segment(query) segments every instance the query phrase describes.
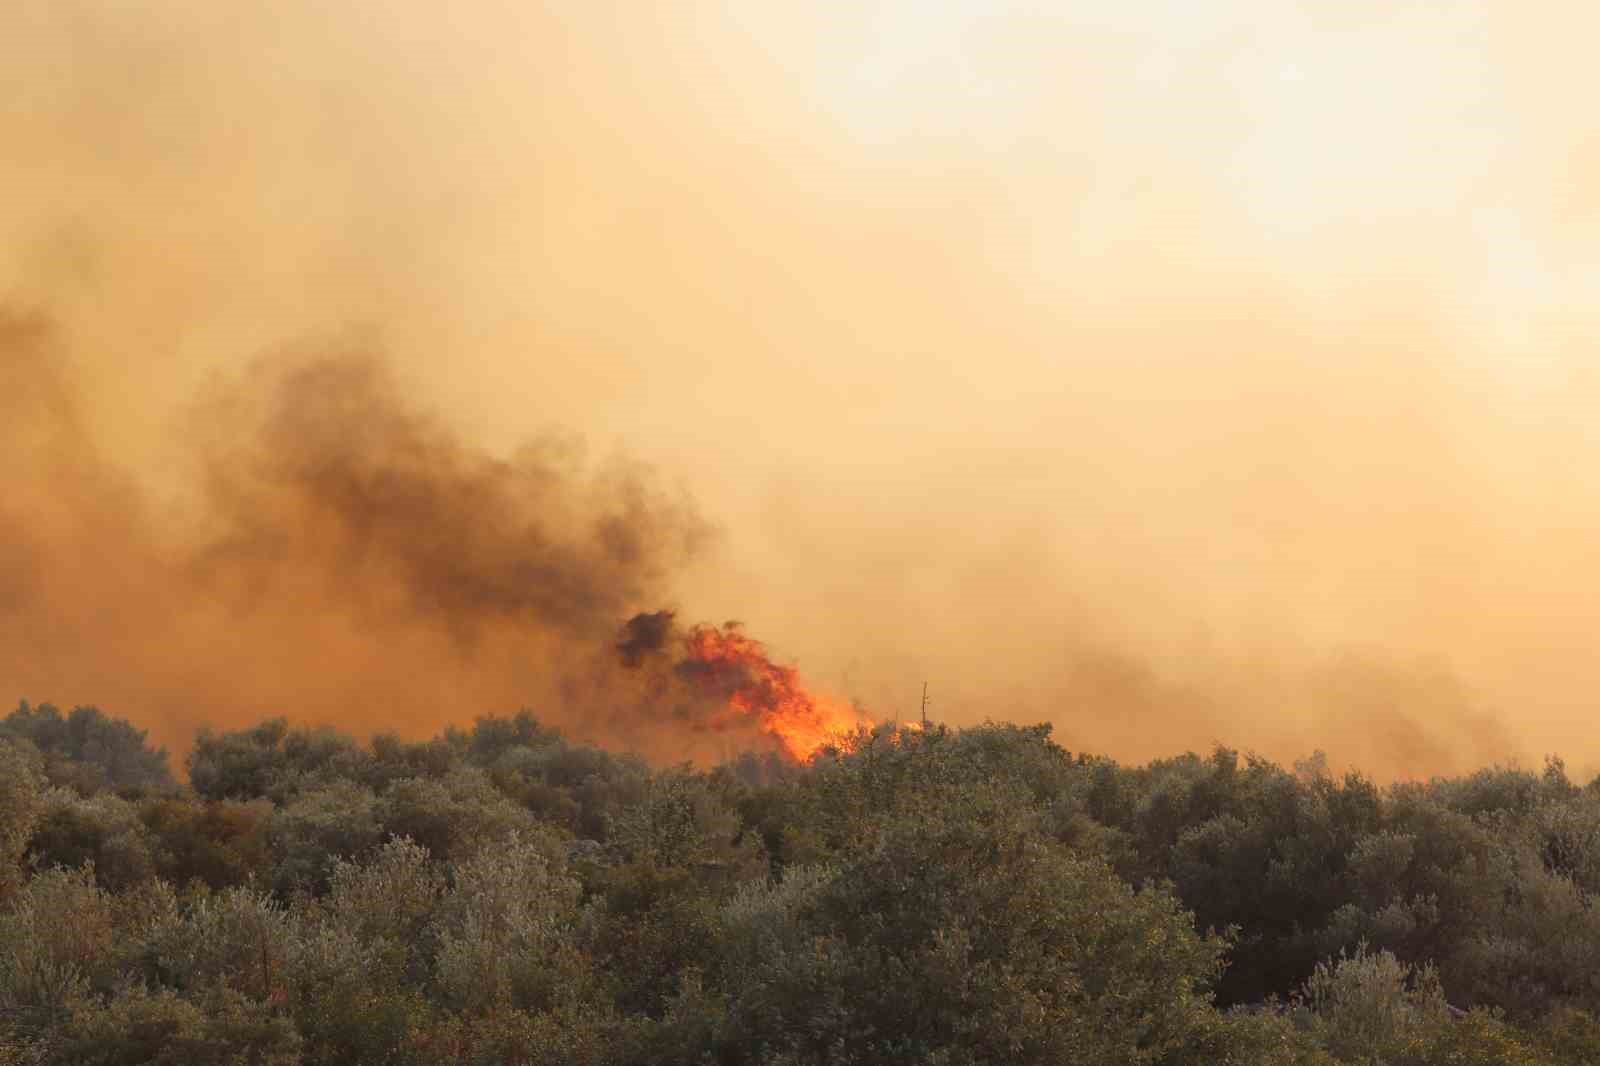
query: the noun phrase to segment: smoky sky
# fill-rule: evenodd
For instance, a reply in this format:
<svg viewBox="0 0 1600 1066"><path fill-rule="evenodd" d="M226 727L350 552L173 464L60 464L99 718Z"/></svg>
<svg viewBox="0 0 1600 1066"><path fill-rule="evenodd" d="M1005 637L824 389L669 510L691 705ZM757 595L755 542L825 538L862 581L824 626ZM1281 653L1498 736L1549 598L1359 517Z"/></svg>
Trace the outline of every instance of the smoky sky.
<svg viewBox="0 0 1600 1066"><path fill-rule="evenodd" d="M151 726L159 737L181 744L195 725L241 724L271 701L301 721L326 722L359 732L431 731L476 713L526 708L573 736L667 760L724 758L738 751L789 754L778 726L766 720L792 688L791 674L770 668L759 645L747 646L754 658L705 661L688 644L702 629L679 630L671 608L644 611L712 535L690 500L667 490L648 466L622 456L595 462L570 435L534 439L503 458L476 447L400 392L385 359L347 338L305 343L253 361L241 374L214 379L181 413L191 491L164 506L97 449L81 416L69 363L49 318L13 313L0 320L11 398L0 442L17 461L0 544L0 618L6 675L46 691L83 671L98 687L135 706L163 693ZM854 716L841 710L836 728L853 728Z"/></svg>
<svg viewBox="0 0 1600 1066"><path fill-rule="evenodd" d="M357 5L22 0L0 45L0 302L4 302L3 663L18 697L104 704L178 745L197 722L278 713L418 730L532 702L554 719L608 721L578 643L614 664L621 620L670 607L684 620L734 616L806 676L883 716L913 717L926 679L936 718L1050 720L1069 745L1137 759L1220 741L1290 760L1316 748L1379 773L1419 774L1559 751L1580 769L1600 762L1591 734L1600 477L1594 429L1600 118L1579 104L1600 88L1569 4L1163 4L877 3L842 9L754 3Z"/></svg>
<svg viewBox="0 0 1600 1066"><path fill-rule="evenodd" d="M236 378L216 381L182 413L192 491L165 507L94 445L56 329L44 316L9 313L0 319L8 392L0 438L11 458L0 548L0 610L6 675L30 691L103 689L106 704L131 703L160 736L178 739L196 722L234 723L275 703L293 715L365 730L439 728L477 700L485 711L531 705L580 736L626 743L619 731L644 710L609 688L605 715L595 698L607 675L601 649L627 614L661 596L666 576L694 553L709 529L686 499L660 488L648 469L630 460L589 461L570 440L536 441L503 458L482 452L399 395L381 357L342 342L303 346L255 361Z"/></svg>
<svg viewBox="0 0 1600 1066"><path fill-rule="evenodd" d="M642 612L632 617L623 625L616 647L621 663L627 667L636 667L642 664L648 656L661 652L667 647L674 631L675 614L670 609L650 612Z"/></svg>

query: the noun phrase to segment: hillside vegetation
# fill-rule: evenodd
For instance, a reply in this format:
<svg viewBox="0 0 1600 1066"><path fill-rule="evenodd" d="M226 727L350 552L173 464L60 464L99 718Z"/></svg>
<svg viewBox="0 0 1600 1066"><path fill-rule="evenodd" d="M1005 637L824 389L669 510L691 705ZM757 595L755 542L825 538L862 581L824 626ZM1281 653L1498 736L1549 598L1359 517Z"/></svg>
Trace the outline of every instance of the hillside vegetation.
<svg viewBox="0 0 1600 1066"><path fill-rule="evenodd" d="M1387 788L1312 760L1290 769L1224 749L1132 767L1055 746L1045 726L859 734L802 765L750 756L710 771L660 767L566 741L528 716L489 718L424 742L292 728L283 720L197 738L180 784L138 730L97 710L23 706L0 723L0 1064L825 1063L1322 1064L1594 1064L1600 1058L1600 784L1571 782L1560 763Z"/></svg>

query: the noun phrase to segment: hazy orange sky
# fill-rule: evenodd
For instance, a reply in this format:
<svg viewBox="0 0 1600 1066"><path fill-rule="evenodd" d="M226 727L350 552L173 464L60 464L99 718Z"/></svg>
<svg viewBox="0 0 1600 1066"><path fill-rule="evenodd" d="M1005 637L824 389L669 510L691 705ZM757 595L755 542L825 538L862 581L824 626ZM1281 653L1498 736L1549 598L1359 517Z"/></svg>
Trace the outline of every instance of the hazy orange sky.
<svg viewBox="0 0 1600 1066"><path fill-rule="evenodd" d="M0 50L0 304L45 316L95 452L138 488L68 489L13 428L4 487L57 538L131 492L155 555L193 534L194 397L231 387L262 354L351 343L386 354L406 396L470 446L506 456L528 438L580 439L594 463L645 462L663 495L690 498L713 534L649 588L692 619L737 618L810 677L883 715L914 713L924 678L944 719L1052 720L1065 744L1137 759L1219 741L1289 759L1316 749L1380 772L1421 773L1560 751L1578 768L1600 769L1594 708L1600 688L1600 429L1600 72L1590 54L1600 15L1569 3L1045 3L903 0L856 4L527 2L389 3L13 0ZM0 694L106 705L175 742L196 720L239 721L266 709L330 718L349 687L390 669L378 644L345 663L339 687L292 654L256 668L297 678L230 706L213 678L187 708L176 657L104 645L104 625L1 584ZM16 566L97 577L32 585L115 599L153 597L146 555L87 552L73 565L40 548ZM457 706L430 690L427 710L395 707L394 721L420 729L506 707ZM456 693L500 701L521 690L509 682Z"/></svg>

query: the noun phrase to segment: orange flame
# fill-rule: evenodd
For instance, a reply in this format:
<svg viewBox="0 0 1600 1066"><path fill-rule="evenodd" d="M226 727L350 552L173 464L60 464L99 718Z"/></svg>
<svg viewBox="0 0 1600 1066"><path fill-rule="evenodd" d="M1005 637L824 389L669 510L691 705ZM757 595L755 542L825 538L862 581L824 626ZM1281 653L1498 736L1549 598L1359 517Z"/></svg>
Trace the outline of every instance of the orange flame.
<svg viewBox="0 0 1600 1066"><path fill-rule="evenodd" d="M835 698L808 690L794 668L772 662L763 645L730 626L719 628L701 625L690 630L685 638L684 672L698 679L702 685L726 695L726 722L754 720L761 730L776 739L786 753L798 761L805 761L836 735L852 732L868 720L857 709Z"/></svg>

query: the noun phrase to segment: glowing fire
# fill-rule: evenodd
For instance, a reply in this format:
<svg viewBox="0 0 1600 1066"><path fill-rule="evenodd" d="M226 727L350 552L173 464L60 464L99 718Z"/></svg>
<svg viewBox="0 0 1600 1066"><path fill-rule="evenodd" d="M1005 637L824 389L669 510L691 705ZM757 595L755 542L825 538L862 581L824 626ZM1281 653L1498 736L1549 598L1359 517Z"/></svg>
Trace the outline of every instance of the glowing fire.
<svg viewBox="0 0 1600 1066"><path fill-rule="evenodd" d="M841 701L807 689L794 668L773 663L762 644L731 627L718 628L701 625L690 630L685 639L686 658L680 669L708 688L725 695L728 721L755 719L761 729L778 740L788 755L803 762L836 735L851 732L868 720L855 709Z"/></svg>

